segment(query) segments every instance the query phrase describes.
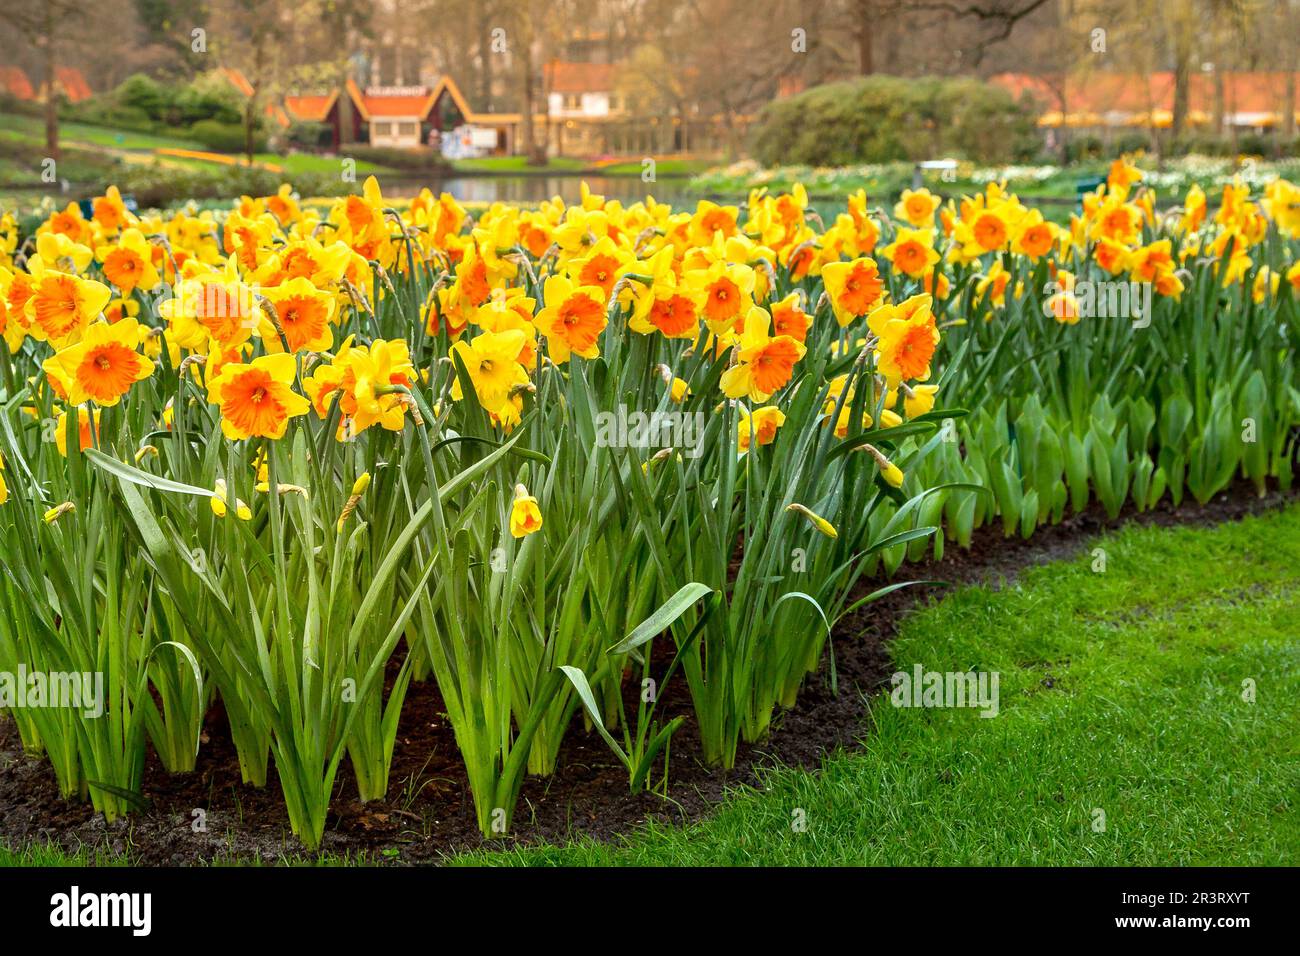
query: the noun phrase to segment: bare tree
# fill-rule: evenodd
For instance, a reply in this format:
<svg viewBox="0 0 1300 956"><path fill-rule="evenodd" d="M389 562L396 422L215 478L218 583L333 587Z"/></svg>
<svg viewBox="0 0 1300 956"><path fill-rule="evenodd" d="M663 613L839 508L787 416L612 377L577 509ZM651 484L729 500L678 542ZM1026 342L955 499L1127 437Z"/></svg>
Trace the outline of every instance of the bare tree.
<svg viewBox="0 0 1300 956"><path fill-rule="evenodd" d="M262 119L269 89L273 85L278 65L278 54L286 29L285 20L289 12L280 0L214 0L211 11L211 47L224 66L239 69L252 88L243 105L244 152L249 166L254 160L257 132Z"/></svg>
<svg viewBox="0 0 1300 956"><path fill-rule="evenodd" d="M839 18L856 45L856 73L869 76L877 70L876 39L892 26L908 26L925 23L942 26L953 40L952 27L959 27L960 46L954 48L969 67L978 67L989 48L1009 38L1020 23L1049 4L1053 0L976 0L972 2L957 0L839 0Z"/></svg>
<svg viewBox="0 0 1300 956"><path fill-rule="evenodd" d="M1282 131L1287 144L1295 139L1297 130L1296 117L1297 105L1296 73L1300 65L1300 3L1295 0L1282 0L1274 6L1276 35L1281 45L1281 65L1285 71L1282 110Z"/></svg>
<svg viewBox="0 0 1300 956"><path fill-rule="evenodd" d="M15 30L30 45L40 51L41 73L45 96L44 109L46 148L49 157L57 161L60 155L58 107L59 103L57 74L62 48L80 45L85 38L76 31L82 5L69 0L44 0L39 4L12 5L5 15L7 25Z"/></svg>

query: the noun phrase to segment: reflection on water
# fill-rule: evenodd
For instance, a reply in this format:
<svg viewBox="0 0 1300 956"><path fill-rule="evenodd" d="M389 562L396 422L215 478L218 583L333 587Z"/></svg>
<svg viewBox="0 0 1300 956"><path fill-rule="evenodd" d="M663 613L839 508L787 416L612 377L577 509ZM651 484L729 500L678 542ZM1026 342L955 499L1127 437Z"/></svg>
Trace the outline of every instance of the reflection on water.
<svg viewBox="0 0 1300 956"><path fill-rule="evenodd" d="M446 192L462 203L487 203L498 202L533 205L558 196L568 205L578 205L581 200L580 186L584 180L592 193L629 205L652 195L657 202L670 204L676 210L694 211L700 198L741 207L742 215L748 198L744 193L729 194L692 192L687 189L689 179L681 177L664 177L653 183L646 183L636 176L608 176L548 175L508 176L463 176L444 178L382 178L381 184L384 195L397 199L412 199L426 186L436 195ZM840 198L818 198L810 202L807 211L810 216L818 216L827 224L833 223L836 214L844 210L844 200Z"/></svg>
<svg viewBox="0 0 1300 956"><path fill-rule="evenodd" d="M533 204L558 196L568 204L578 203L581 199L580 184L585 180L593 193L628 204L642 200L650 193L658 200L676 205L693 205L699 196L685 191L687 180L680 178L664 178L654 183L645 183L638 177L532 175L528 176L487 176L440 178L383 178L382 185L384 195L396 198L413 198L426 186L436 195L445 191L461 202L484 203L501 202Z"/></svg>

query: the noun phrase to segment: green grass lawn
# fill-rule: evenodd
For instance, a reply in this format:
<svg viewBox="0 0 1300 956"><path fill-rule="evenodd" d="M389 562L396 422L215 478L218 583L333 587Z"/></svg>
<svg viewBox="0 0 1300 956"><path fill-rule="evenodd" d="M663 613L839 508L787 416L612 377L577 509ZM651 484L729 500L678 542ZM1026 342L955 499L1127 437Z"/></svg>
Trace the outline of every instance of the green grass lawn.
<svg viewBox="0 0 1300 956"><path fill-rule="evenodd" d="M687 828L649 827L615 846L586 843L462 857L458 862L503 864L776 865L1077 865L1300 864L1300 506L1288 511L1211 530L1129 529L1105 538L1106 571L1094 574L1091 555L1029 571L1014 588L964 588L909 619L892 649L900 670L917 663L936 671L990 670L1000 672L1000 714L985 720L971 710L903 709L877 698L865 751L835 755L815 774L784 770L769 774L762 791L739 792L712 817ZM1255 703L1241 699L1246 680L1255 681ZM806 831L791 827L797 810L803 810Z"/></svg>
<svg viewBox="0 0 1300 956"><path fill-rule="evenodd" d="M281 174L290 178L302 175L342 175L342 157L329 157L312 154L279 155L272 153L254 153L254 163L278 166ZM205 158L167 155L158 155L151 160L162 165L198 170L213 170L228 165ZM364 160L356 160L355 173L359 176L374 174L378 176L400 176L401 172ZM235 154L226 154L237 160L237 164L244 164L244 156Z"/></svg>
<svg viewBox="0 0 1300 956"><path fill-rule="evenodd" d="M307 153L298 153L287 155L280 155L272 153L257 153L254 161L278 165L288 174L293 175L305 173L339 175L342 169L342 156L325 156ZM357 159L354 171L359 175L402 176L401 171L365 160Z"/></svg>
<svg viewBox="0 0 1300 956"><path fill-rule="evenodd" d="M72 122L60 122L60 138L63 143L106 147L125 150L148 150L161 148L204 149L203 145L187 138L135 132ZM17 114L0 114L0 128L43 143L45 131L43 118Z"/></svg>
<svg viewBox="0 0 1300 956"><path fill-rule="evenodd" d="M1101 538L1076 560L1030 569L1011 587L964 587L909 617L892 647L899 670L986 671L999 673L999 715L986 720L970 709L902 709L876 697L862 750L833 755L817 773L774 769L759 790L739 789L713 816L683 828L650 825L612 845L587 842L463 855L456 864L609 865L1003 865L1300 864L1300 505L1288 510L1212 529L1126 529ZM0 852L0 862L58 863L65 858L44 848L16 855ZM1105 571L1095 572L1093 546L1105 550ZM1253 681L1253 703L1242 697Z"/></svg>
<svg viewBox="0 0 1300 956"><path fill-rule="evenodd" d="M165 148L212 151L199 142L181 137L140 133L71 122L60 122L60 141L64 146L87 148L106 148L118 150L146 152ZM287 155L256 153L256 162L278 164L289 174L312 173L332 173L340 168L340 158L303 153ZM44 122L40 118L16 114L0 114L0 139L36 146L44 145ZM356 160L356 171L361 174L398 175L396 170L364 160ZM166 161L185 166L213 165L203 160L165 156Z"/></svg>
<svg viewBox="0 0 1300 956"><path fill-rule="evenodd" d="M572 173L590 170L594 175L627 176L640 176L642 172L642 161L638 159L598 166L584 159L568 157L553 157L543 166L529 166L524 156L494 156L471 159L452 160L450 164L455 172L460 174L491 173L541 174L550 173ZM680 159L656 159L656 176L694 176L717 163L712 160Z"/></svg>
<svg viewBox="0 0 1300 956"><path fill-rule="evenodd" d="M8 208L21 208L26 205L22 197L26 195L35 195L37 203L41 195L48 195L43 177L46 150L43 143L30 138L21 132L0 129L0 185L7 190L0 199ZM57 166L57 178L77 182L110 180L122 167L115 154L106 153L98 147L64 143Z"/></svg>
<svg viewBox="0 0 1300 956"><path fill-rule="evenodd" d="M494 173L540 174L558 172L576 172L587 168L589 164L584 160L566 157L552 157L544 166L529 166L525 156L493 156L479 158L451 160L450 164L454 172L464 174L489 172Z"/></svg>
<svg viewBox="0 0 1300 956"><path fill-rule="evenodd" d="M716 165L716 160L662 158L655 161L655 172L657 177L679 177L694 176ZM599 173L607 175L641 176L643 169L643 162L638 158L601 167Z"/></svg>

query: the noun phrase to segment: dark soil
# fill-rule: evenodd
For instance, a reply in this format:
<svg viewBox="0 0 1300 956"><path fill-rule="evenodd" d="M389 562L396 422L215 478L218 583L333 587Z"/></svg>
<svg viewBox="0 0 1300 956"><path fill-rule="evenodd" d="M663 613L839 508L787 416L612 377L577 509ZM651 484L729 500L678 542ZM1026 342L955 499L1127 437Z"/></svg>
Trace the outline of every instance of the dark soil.
<svg viewBox="0 0 1300 956"><path fill-rule="evenodd" d="M742 745L733 771L706 767L694 723L688 719L672 740L668 797L629 793L627 774L600 738L576 722L566 737L554 776L527 780L514 817L514 841L561 841L579 836L609 840L652 818L680 824L708 813L729 788L760 783L763 770L780 765L815 768L827 752L859 746L870 696L892 673L887 645L907 613L942 593L942 587L903 588L867 606L841 625L834 641L840 693L832 694L826 667L807 683L794 709L776 716L768 739L754 746ZM13 721L0 718L0 841L14 847L47 842L72 850L100 847L141 864L178 865L231 858L273 860L303 851L290 832L273 766L265 789L242 786L235 752L219 706L209 713L196 771L169 776L150 753L142 785L149 807L109 825L86 804L63 801L47 762L23 754ZM438 862L445 854L482 846L466 779L436 688L431 680L411 687L403 707L386 800L361 805L346 759L341 767L323 850L407 863ZM936 578L955 584L1005 581L1024 568L1079 554L1093 536L1116 524L1210 525L1273 509L1298 497L1274 491L1262 498L1243 482L1204 506L1163 504L1143 515L1128 511L1113 523L1097 507L1040 530L1030 539L1004 538L999 525L977 530L970 551L949 547L941 563L908 566L913 577ZM684 684L677 679L666 689L660 711L680 714L689 710ZM192 830L195 808L206 812L206 833Z"/></svg>

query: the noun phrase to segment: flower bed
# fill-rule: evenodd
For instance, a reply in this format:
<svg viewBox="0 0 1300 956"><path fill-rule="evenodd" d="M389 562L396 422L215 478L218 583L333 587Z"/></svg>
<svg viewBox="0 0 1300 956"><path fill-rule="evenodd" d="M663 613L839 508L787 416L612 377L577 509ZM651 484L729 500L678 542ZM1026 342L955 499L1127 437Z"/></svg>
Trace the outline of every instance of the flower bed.
<svg viewBox="0 0 1300 956"><path fill-rule="evenodd" d="M1300 403L1294 377L1300 191L1277 179L1258 197L1239 180L1226 186L1214 217L1198 187L1179 209L1160 211L1136 168L1121 161L1068 227L1055 226L996 183L957 204L909 190L891 212L871 207L860 192L831 223L809 221L806 192L754 193L744 209L701 202L693 213L646 201L626 208L585 191L577 206L491 207L474 220L451 197L425 194L398 211L375 184L319 210L289 192L240 200L229 212L135 217L110 188L85 219L74 205L22 237L11 217L1 223L0 476L0 672L97 678L98 700L5 700L27 750L47 755L64 796L86 798L111 821L139 804L147 750L172 774L193 770L206 714L219 700L246 784L264 786L273 760L290 826L308 848L320 844L339 766L347 760L363 801L385 796L402 704L412 682L436 681L484 834L508 833L525 776L550 774L572 726L592 724L625 767L632 792L666 786L673 734L690 719L706 762L731 767L741 741L760 741L821 661L834 625L904 583L862 586L992 524L1025 537L1098 499L1109 513L1213 495L1242 475L1260 489L1291 486ZM690 699L688 713L658 707L672 694Z"/></svg>

